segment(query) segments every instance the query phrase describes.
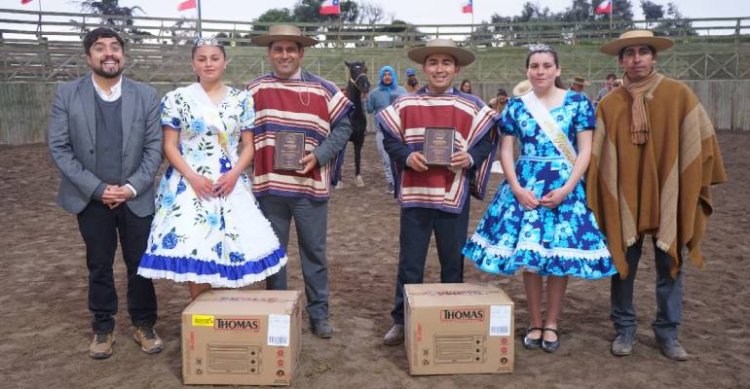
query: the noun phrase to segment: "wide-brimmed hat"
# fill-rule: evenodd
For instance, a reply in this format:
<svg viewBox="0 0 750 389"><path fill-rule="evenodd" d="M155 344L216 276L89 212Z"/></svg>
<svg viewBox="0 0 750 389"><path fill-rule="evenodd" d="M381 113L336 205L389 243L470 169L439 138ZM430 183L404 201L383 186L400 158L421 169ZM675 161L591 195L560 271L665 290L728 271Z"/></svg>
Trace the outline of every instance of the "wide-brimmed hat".
<svg viewBox="0 0 750 389"><path fill-rule="evenodd" d="M576 76L574 78L570 79L570 82L573 84L585 86L590 85L590 82L585 79L584 77Z"/></svg>
<svg viewBox="0 0 750 389"><path fill-rule="evenodd" d="M528 93L532 90L532 86L529 80L524 80L520 82L514 87L512 92L514 96L518 97L524 95Z"/></svg>
<svg viewBox="0 0 750 389"><path fill-rule="evenodd" d="M427 57L433 54L441 53L453 56L456 60L456 66L466 66L470 64L475 60L475 56L471 51L458 47L454 41L450 39L434 39L427 42L426 46L412 49L408 53L408 57L413 61L420 64L424 64Z"/></svg>
<svg viewBox="0 0 750 389"><path fill-rule="evenodd" d="M652 47L658 52L671 48L674 44L672 40L668 38L654 36L652 31L645 30L632 30L623 33L617 38L601 46L600 51L606 54L616 56L625 47L636 45L647 45Z"/></svg>
<svg viewBox="0 0 750 389"><path fill-rule="evenodd" d="M254 37L250 40L255 44L263 46L269 46L273 41L286 40L296 42L306 47L308 46L312 46L318 43L316 39L303 35L302 31L297 26L280 24L278 25L271 25L267 33L259 36Z"/></svg>

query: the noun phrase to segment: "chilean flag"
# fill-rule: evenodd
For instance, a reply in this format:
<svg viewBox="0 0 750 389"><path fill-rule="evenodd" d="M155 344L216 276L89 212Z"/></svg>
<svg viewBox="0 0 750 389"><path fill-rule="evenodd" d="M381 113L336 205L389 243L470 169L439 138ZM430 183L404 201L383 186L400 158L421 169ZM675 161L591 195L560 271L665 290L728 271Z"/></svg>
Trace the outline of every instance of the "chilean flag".
<svg viewBox="0 0 750 389"><path fill-rule="evenodd" d="M320 7L319 12L320 15L336 15L340 14L340 0L323 0Z"/></svg>
<svg viewBox="0 0 750 389"><path fill-rule="evenodd" d="M465 3L462 8L462 13L473 13L473 0L466 0Z"/></svg>
<svg viewBox="0 0 750 389"><path fill-rule="evenodd" d="M595 10L595 14L611 14L612 12L612 1L610 0L604 0L597 6Z"/></svg>
<svg viewBox="0 0 750 389"><path fill-rule="evenodd" d="M183 11L185 10L197 8L197 5L196 0L187 0L180 3L179 4L177 8L178 11Z"/></svg>

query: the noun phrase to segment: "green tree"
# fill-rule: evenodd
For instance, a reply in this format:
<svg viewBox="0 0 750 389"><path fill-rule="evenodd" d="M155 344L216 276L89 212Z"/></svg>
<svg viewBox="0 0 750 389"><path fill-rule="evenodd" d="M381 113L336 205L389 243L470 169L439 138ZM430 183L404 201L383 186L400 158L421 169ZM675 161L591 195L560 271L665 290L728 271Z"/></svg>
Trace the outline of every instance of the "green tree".
<svg viewBox="0 0 750 389"><path fill-rule="evenodd" d="M119 0L105 0L99 1L89 0L85 0L81 2L81 10L86 13L90 13L94 15L100 16L103 24L110 26L118 30L122 30L126 26L131 26L134 24L133 19L137 12L143 12L142 8L137 6L129 7L123 7L119 6Z"/></svg>
<svg viewBox="0 0 750 389"><path fill-rule="evenodd" d="M671 2L667 4L666 19L656 27L659 33L668 36L696 36L698 34L692 26L692 23L684 18L675 3Z"/></svg>
<svg viewBox="0 0 750 389"><path fill-rule="evenodd" d="M262 24L260 25L254 24L253 29L255 31L264 32L268 30L268 24L283 23L292 23L295 21L291 10L287 8L273 8L275 9L270 9L259 16L253 23L267 23L266 25Z"/></svg>
<svg viewBox="0 0 750 389"><path fill-rule="evenodd" d="M570 7L567 8L562 14L562 20L568 22L587 22L592 20L593 11L592 4L587 0L573 0Z"/></svg>
<svg viewBox="0 0 750 389"><path fill-rule="evenodd" d="M642 11L644 15L644 19L649 21L654 20L662 19L664 16L664 10L662 5L653 2L649 0L641 0L640 4Z"/></svg>

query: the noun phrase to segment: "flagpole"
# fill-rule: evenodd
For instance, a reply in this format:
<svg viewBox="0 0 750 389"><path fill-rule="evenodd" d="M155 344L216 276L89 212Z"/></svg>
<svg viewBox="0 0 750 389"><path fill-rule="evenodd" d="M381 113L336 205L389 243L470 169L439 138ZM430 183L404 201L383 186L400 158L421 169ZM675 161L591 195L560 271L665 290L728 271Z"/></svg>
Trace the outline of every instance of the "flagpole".
<svg viewBox="0 0 750 389"><path fill-rule="evenodd" d="M474 37L474 11L473 2L475 1L472 1L471 18L471 36ZM473 38L472 41L474 41L474 43L472 46L476 47L476 42Z"/></svg>
<svg viewBox="0 0 750 389"><path fill-rule="evenodd" d="M41 35L42 29L42 0L38 0L39 12L38 19L37 32L37 38L41 40L42 34Z"/></svg>
<svg viewBox="0 0 750 389"><path fill-rule="evenodd" d="M615 0L612 0L610 4L610 10L609 14L610 24L610 36L612 36L613 22L614 1Z"/></svg>
<svg viewBox="0 0 750 389"><path fill-rule="evenodd" d="M202 24L201 5L201 1L197 0L197 7L198 17L197 22L198 36L202 38Z"/></svg>

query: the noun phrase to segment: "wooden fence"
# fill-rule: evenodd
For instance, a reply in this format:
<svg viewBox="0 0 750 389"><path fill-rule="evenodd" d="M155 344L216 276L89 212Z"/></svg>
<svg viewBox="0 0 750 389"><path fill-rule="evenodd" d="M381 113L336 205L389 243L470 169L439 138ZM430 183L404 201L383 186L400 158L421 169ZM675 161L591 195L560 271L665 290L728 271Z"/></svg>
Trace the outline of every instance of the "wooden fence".
<svg viewBox="0 0 750 389"><path fill-rule="evenodd" d="M0 145L15 145L42 142L46 140L46 132L49 121L50 109L57 83L0 83ZM750 91L750 80L699 80L687 82L705 106L717 129L734 130L750 130ZM493 95L499 86L510 90L513 85L498 83L473 83L474 92L487 100ZM175 87L167 84L154 84L160 96ZM597 82L587 87L586 92L592 97L603 85ZM371 117L369 129L373 130Z"/></svg>
<svg viewBox="0 0 750 389"><path fill-rule="evenodd" d="M320 47L395 47L412 46L430 38L438 37L455 39L465 45L494 47L519 46L535 43L569 44L590 43L600 43L628 29L637 28L650 28L681 41L714 41L747 42L750 35L750 17L733 17L729 18L699 18L679 20L679 25L691 27L671 27L659 30L662 20L652 21L615 21L612 25L607 21L563 22L519 22L488 24L427 24L423 25L403 24L344 24L340 26L334 17L328 24L308 23L298 23L310 34L320 38ZM0 9L0 34L26 38L33 37L51 40L79 40L82 32L105 23L122 26L123 34L130 40L145 43L184 43L198 34L195 19L138 16L126 17L110 15L103 16L79 13L55 12L42 12L22 10ZM202 20L202 30L205 35L223 35L229 45L248 45L252 37L263 33L270 24L248 21Z"/></svg>

